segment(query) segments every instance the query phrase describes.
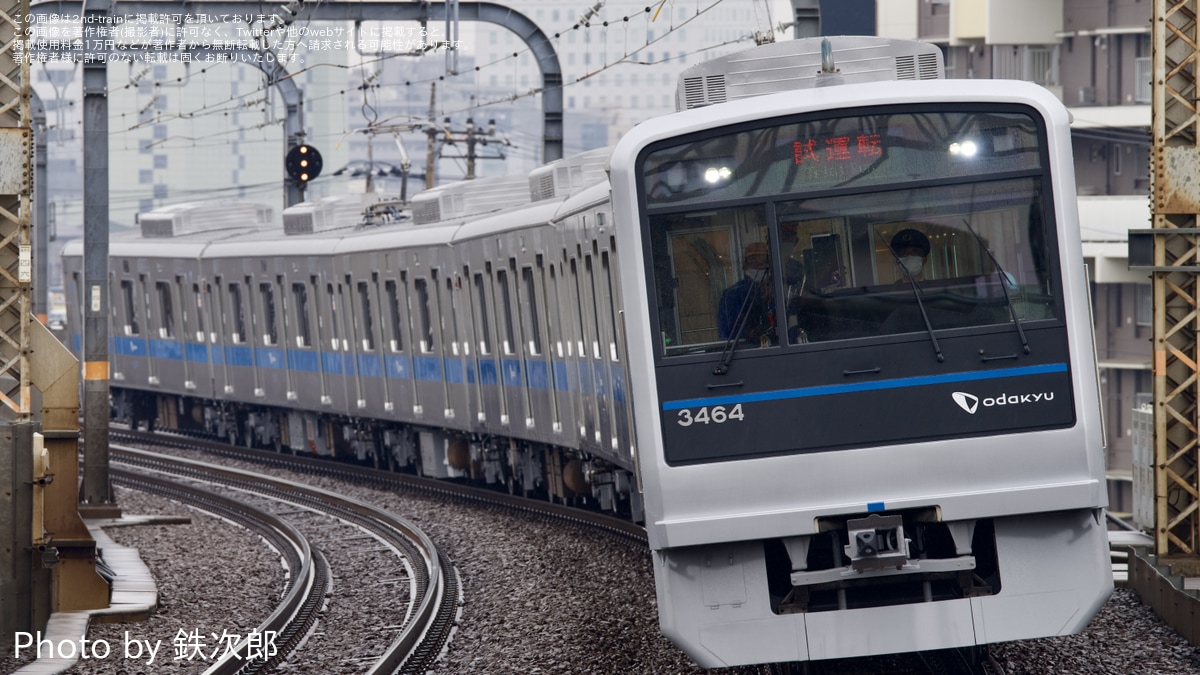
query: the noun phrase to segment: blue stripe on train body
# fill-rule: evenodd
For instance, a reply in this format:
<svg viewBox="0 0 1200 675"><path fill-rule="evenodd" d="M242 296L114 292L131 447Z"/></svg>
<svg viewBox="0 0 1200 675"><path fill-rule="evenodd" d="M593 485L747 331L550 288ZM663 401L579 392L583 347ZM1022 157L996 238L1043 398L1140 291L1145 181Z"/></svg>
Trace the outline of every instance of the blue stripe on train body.
<svg viewBox="0 0 1200 675"><path fill-rule="evenodd" d="M247 346L225 346L225 362L230 365L237 366L245 366L249 367L254 365L251 348Z"/></svg>
<svg viewBox="0 0 1200 675"><path fill-rule="evenodd" d="M530 361L526 363L528 385L532 388L545 389L549 389L549 385L548 370L544 361Z"/></svg>
<svg viewBox="0 0 1200 675"><path fill-rule="evenodd" d="M139 338L128 337L122 336L112 337L111 348L112 353L125 356L147 356L147 351L146 340Z"/></svg>
<svg viewBox="0 0 1200 675"><path fill-rule="evenodd" d="M452 384L464 384L466 379L464 366L462 360L458 358L446 358L442 360L445 374L445 380Z"/></svg>
<svg viewBox="0 0 1200 675"><path fill-rule="evenodd" d="M421 356L417 356L413 358L413 367L416 379L430 381L442 381L443 377L440 359L435 357Z"/></svg>
<svg viewBox="0 0 1200 675"><path fill-rule="evenodd" d="M907 388L941 384L1019 377L1028 375L1067 372L1067 363L1058 363L1014 368L991 371L974 371L928 376L921 376L863 383L818 386L793 389L769 391L663 402L662 407L663 411L718 405L732 405L736 404L842 394L878 390Z"/></svg>
<svg viewBox="0 0 1200 675"><path fill-rule="evenodd" d="M183 350L182 346L179 342L171 340L151 339L148 342L148 349L149 355L153 358L168 360L183 360Z"/></svg>
<svg viewBox="0 0 1200 675"><path fill-rule="evenodd" d="M357 359L358 365L358 371L361 375L371 377L380 377L383 373L379 355L369 354L360 354Z"/></svg>
<svg viewBox="0 0 1200 675"><path fill-rule="evenodd" d="M288 350L288 367L295 371L315 373L319 371L319 364L318 353L313 351L292 350Z"/></svg>
<svg viewBox="0 0 1200 675"><path fill-rule="evenodd" d="M412 369L409 357L405 356L387 356L384 358L387 376L392 378L409 379L411 376Z"/></svg>
<svg viewBox="0 0 1200 675"><path fill-rule="evenodd" d="M156 358L222 365L248 366L316 373L321 371L333 375L353 375L356 371L363 376L408 379L412 377L428 381L446 381L452 384L470 384L497 385L503 380L504 386L543 389L570 392L577 389L586 395L607 395L610 389L614 401L624 403L626 399L626 386L624 374L620 367L587 360L553 360L548 364L540 359L523 362L518 358L501 358L499 369L496 360L489 358L479 359L443 358L364 354L355 355L327 352L233 345L208 347L205 343L168 341L118 336L112 338L112 353L127 356L149 356Z"/></svg>
<svg viewBox="0 0 1200 675"><path fill-rule="evenodd" d="M521 367L519 359L504 359L502 362L502 373L504 386L511 387L517 387L521 386Z"/></svg>
<svg viewBox="0 0 1200 675"><path fill-rule="evenodd" d="M479 362L479 376L481 384L486 385L496 385L498 382L498 375L495 361L491 359L486 359Z"/></svg>
<svg viewBox="0 0 1200 675"><path fill-rule="evenodd" d="M285 357L282 349L273 347L257 347L254 349L256 365L263 368L272 369L285 369Z"/></svg>
<svg viewBox="0 0 1200 675"><path fill-rule="evenodd" d="M342 375L346 372L343 367L344 362L340 354L335 353L321 352L321 361L324 372L333 375Z"/></svg>
<svg viewBox="0 0 1200 675"><path fill-rule="evenodd" d="M209 359L209 350L207 344L192 342L185 342L185 357L187 361L195 363L208 363Z"/></svg>

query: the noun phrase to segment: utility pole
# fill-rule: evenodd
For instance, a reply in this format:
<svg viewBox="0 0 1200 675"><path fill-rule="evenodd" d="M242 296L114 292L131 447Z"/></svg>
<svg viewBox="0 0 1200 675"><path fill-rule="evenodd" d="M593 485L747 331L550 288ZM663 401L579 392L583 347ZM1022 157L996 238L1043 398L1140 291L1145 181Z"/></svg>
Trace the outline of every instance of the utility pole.
<svg viewBox="0 0 1200 675"><path fill-rule="evenodd" d="M506 146L510 144L505 140L496 140L495 120L489 120L486 130L481 130L477 128L472 118L467 119L465 128L461 130L452 130L450 118L444 118L444 145L454 145L461 143L466 146L466 155L442 155L443 157L462 158L466 159L467 167L465 179L470 180L476 178L475 169L476 160L483 159L507 159L501 150L495 155L486 155L482 156L477 153L477 147L493 144Z"/></svg>
<svg viewBox="0 0 1200 675"><path fill-rule="evenodd" d="M434 117L436 113L436 82L431 84L431 92L429 114L430 125L426 130L427 140L426 168L425 173L425 189L430 189L434 187L435 181L436 155L436 138L439 131L433 123Z"/></svg>

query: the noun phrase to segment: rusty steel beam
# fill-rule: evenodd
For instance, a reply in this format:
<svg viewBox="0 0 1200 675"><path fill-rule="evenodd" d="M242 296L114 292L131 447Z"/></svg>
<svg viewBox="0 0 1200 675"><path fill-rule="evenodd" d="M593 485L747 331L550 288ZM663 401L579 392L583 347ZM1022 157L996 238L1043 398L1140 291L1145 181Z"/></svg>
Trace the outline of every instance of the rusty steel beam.
<svg viewBox="0 0 1200 675"><path fill-rule="evenodd" d="M0 12L0 403L13 413L17 421L28 422L31 418L29 367L29 332L32 271L31 229L32 162L33 142L30 113L29 61L26 57L28 40L23 37L29 10L28 0L6 1Z"/></svg>
<svg viewBox="0 0 1200 675"><path fill-rule="evenodd" d="M1158 556L1195 558L1200 555L1200 386L1200 262L1200 132L1197 115L1197 70L1200 66L1200 25L1197 21L1198 0L1155 0L1152 32L1153 44L1151 190L1154 235L1153 300L1153 375L1155 470L1155 537Z"/></svg>

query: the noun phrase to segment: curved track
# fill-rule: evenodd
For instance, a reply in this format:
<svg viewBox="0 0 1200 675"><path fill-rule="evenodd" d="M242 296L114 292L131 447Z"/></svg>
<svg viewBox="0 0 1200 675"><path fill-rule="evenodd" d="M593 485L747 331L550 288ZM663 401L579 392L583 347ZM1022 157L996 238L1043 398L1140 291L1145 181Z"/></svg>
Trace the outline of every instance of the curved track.
<svg viewBox="0 0 1200 675"><path fill-rule="evenodd" d="M109 448L114 461L147 470L213 482L321 512L350 523L368 532L407 559L413 573L412 601L399 634L373 664L368 673L424 672L436 657L450 634L458 600L457 580L448 562L424 533L407 521L381 509L311 486L200 462L165 456L142 450L113 445ZM226 672L259 672L255 670L243 670L241 664ZM294 642L299 642L307 628L295 632ZM313 615L318 608L323 591L317 595ZM282 606L272 617L289 613ZM150 440L161 444L161 438Z"/></svg>

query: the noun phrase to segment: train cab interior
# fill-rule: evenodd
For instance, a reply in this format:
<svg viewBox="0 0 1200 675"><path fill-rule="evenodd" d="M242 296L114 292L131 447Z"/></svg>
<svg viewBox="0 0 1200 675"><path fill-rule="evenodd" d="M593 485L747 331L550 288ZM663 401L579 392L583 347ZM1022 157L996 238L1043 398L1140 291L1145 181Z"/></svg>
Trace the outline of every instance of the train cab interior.
<svg viewBox="0 0 1200 675"><path fill-rule="evenodd" d="M763 348L936 330L968 328L1052 318L1055 310L1038 181L1030 177L866 194L821 197L705 210L656 218L654 267L664 356L719 351L731 340L740 348Z"/></svg>

